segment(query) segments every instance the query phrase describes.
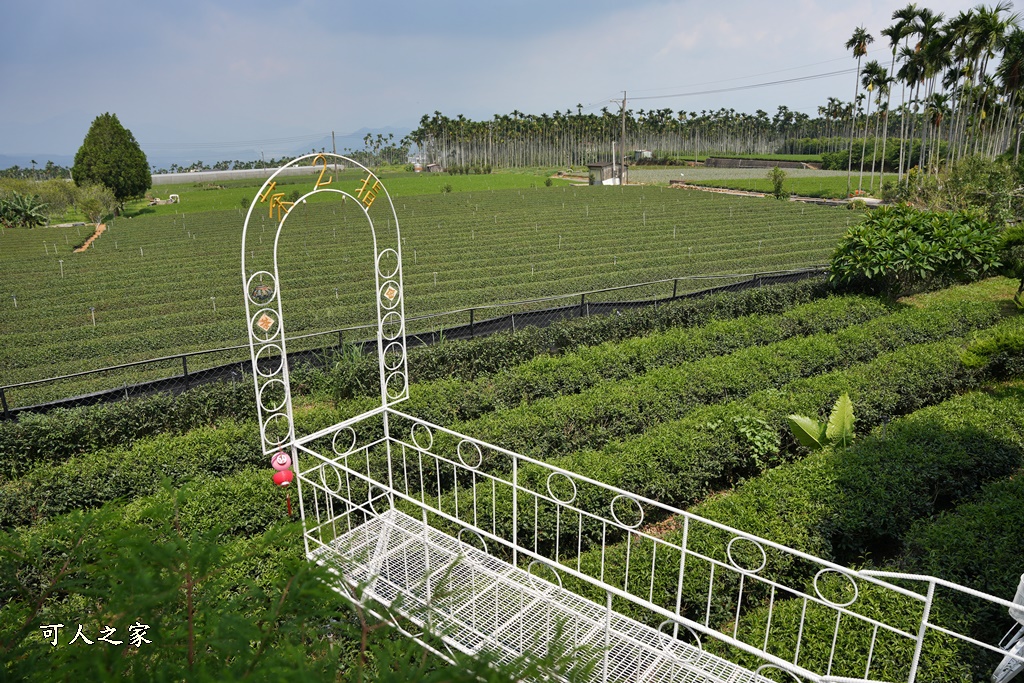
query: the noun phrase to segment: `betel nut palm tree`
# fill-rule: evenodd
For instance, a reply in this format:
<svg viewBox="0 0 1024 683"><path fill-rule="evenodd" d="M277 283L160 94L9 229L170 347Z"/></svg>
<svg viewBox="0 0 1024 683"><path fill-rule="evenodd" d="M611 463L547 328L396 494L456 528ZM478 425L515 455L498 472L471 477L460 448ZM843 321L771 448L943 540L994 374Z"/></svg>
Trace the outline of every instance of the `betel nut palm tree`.
<svg viewBox="0 0 1024 683"><path fill-rule="evenodd" d="M867 52L867 47L875 39L862 26L855 29L850 39L846 42L845 47L852 50L854 56L857 60L857 73L855 79L855 94L853 100L856 104L859 93L861 60ZM851 187L853 142L854 132L857 116L856 107L853 112L850 130L850 142L848 164L847 195L849 195Z"/></svg>

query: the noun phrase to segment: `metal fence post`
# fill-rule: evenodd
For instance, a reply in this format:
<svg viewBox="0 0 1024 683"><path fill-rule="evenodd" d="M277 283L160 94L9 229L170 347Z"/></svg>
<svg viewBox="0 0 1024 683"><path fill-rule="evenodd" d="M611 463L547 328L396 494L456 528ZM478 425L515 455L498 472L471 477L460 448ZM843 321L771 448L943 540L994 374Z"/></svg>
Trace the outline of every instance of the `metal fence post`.
<svg viewBox="0 0 1024 683"><path fill-rule="evenodd" d="M474 315L475 309L469 309L469 315L470 337L475 339Z"/></svg>
<svg viewBox="0 0 1024 683"><path fill-rule="evenodd" d="M579 311L579 317L583 317L584 313L585 299L585 294L581 294L580 306Z"/></svg>
<svg viewBox="0 0 1024 683"><path fill-rule="evenodd" d="M6 420L10 418L10 415L4 389L0 387L0 405L2 408L3 419Z"/></svg>
<svg viewBox="0 0 1024 683"><path fill-rule="evenodd" d="M190 388L190 381L187 364L187 355L182 355L183 374L186 390Z"/></svg>
<svg viewBox="0 0 1024 683"><path fill-rule="evenodd" d="M338 345L339 351L343 351L343 331L339 329L338 332Z"/></svg>
<svg viewBox="0 0 1024 683"><path fill-rule="evenodd" d="M673 282L673 290L672 297L674 300L677 296L677 293L678 279L674 279Z"/></svg>

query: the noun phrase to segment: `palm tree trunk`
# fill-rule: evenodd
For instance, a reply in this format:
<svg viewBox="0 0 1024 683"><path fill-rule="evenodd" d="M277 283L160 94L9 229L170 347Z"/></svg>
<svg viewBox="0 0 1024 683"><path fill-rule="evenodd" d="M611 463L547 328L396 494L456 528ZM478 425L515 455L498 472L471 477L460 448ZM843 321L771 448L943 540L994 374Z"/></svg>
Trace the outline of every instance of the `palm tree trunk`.
<svg viewBox="0 0 1024 683"><path fill-rule="evenodd" d="M873 140L873 149L872 162L870 170L869 192L872 193L874 192L873 180L875 169L876 160L878 148L877 139L878 130L881 117L880 113L876 109L876 122ZM884 145L883 147L883 166L884 164ZM880 189L881 187L881 176L880 178Z"/></svg>
<svg viewBox="0 0 1024 683"><path fill-rule="evenodd" d="M866 136L870 119L871 99L871 90L868 90L866 114L864 125L863 139L862 144L862 153L861 157L858 187L858 192L862 192L862 186L864 166L864 162L866 154Z"/></svg>
<svg viewBox="0 0 1024 683"><path fill-rule="evenodd" d="M900 119L900 146L898 168L898 181L902 181L904 170L904 153L906 108L906 82L901 80L901 96Z"/></svg>
<svg viewBox="0 0 1024 683"><path fill-rule="evenodd" d="M849 142L848 171L847 196L849 196L851 188L852 165L853 136L857 114L857 97L859 93L860 71L861 57L858 56L855 80L855 94L852 105L851 120Z"/></svg>

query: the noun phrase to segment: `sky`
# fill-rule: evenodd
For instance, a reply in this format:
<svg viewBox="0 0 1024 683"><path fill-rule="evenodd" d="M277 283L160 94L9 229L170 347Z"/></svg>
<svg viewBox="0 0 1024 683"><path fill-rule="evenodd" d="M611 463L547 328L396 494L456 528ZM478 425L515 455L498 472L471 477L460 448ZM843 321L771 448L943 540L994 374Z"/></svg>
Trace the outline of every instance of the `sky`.
<svg viewBox="0 0 1024 683"><path fill-rule="evenodd" d="M0 162L30 155L38 160L73 156L95 116L111 111L131 130L152 162L234 159L295 153L322 142L334 130L339 136L364 129L412 130L423 115L435 112L481 120L516 110L536 114L573 109L617 111L624 90L633 109L776 111L779 104L813 115L829 96L853 99L853 72L788 84L711 93L705 92L852 69L857 65L845 43L859 24L877 38L868 56L888 65L891 54L879 33L906 1L754 0L629 0L403 1L399 0L201 1L37 0L5 4L0 62ZM954 0L917 2L949 17L978 3Z"/></svg>

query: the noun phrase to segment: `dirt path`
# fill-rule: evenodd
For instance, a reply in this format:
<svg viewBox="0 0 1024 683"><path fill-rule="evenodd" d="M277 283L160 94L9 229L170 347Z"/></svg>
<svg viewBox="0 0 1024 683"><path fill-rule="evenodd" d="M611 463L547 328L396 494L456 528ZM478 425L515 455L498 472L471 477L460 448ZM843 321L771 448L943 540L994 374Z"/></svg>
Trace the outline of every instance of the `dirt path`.
<svg viewBox="0 0 1024 683"><path fill-rule="evenodd" d="M106 225L101 223L102 224L97 224L95 232L78 248L74 249L74 253L78 253L86 251L91 245L106 229Z"/></svg>

